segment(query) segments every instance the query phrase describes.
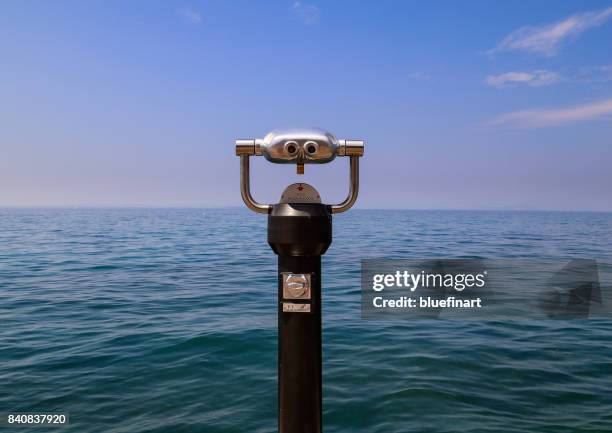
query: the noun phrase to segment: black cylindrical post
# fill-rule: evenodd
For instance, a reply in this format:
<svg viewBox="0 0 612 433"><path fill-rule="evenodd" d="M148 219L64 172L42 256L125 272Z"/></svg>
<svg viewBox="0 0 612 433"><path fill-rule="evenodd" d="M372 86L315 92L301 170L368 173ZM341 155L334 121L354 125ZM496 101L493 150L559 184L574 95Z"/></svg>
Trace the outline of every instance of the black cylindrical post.
<svg viewBox="0 0 612 433"><path fill-rule="evenodd" d="M278 357L279 433L322 433L322 348L321 325L321 256L332 242L332 223L328 206L318 203L281 203L273 206L268 217L268 242L278 257Z"/></svg>
<svg viewBox="0 0 612 433"><path fill-rule="evenodd" d="M363 154L364 140L338 139L331 133L318 129L272 131L262 139L236 139L236 155L240 157L240 189L242 198L248 208L256 212L268 215L268 242L278 257L278 327L279 433L322 433L322 347L321 324L321 258L332 242L332 213L341 213L350 209L357 199L359 187L359 159ZM271 163L296 165L298 174L304 174L304 164L317 164L330 163L336 156L349 158L350 164L349 192L345 200L337 204L327 205L321 203L321 196L313 187L305 183L295 183L284 189L279 204L261 204L254 199L250 191L250 172L249 158L262 155Z"/></svg>

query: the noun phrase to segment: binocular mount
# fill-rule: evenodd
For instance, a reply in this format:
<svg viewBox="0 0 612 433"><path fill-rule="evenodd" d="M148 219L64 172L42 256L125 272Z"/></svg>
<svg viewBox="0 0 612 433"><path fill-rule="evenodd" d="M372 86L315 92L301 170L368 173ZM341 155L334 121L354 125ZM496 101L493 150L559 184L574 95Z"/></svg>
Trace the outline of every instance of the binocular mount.
<svg viewBox="0 0 612 433"><path fill-rule="evenodd" d="M359 186L359 158L364 154L364 140L338 140L333 134L317 129L296 129L298 130L275 131L271 132L263 139L242 139L236 140L236 155L241 158L240 181L242 198L248 208L256 212L266 214L271 212L271 205L257 203L250 193L250 171L249 164L251 156L263 156L270 162L281 164L296 164L298 174L304 174L304 164L319 164L331 162L336 156L350 158L350 173L349 192L347 198L339 204L330 205L330 212L335 213L344 212L351 208L357 199Z"/></svg>

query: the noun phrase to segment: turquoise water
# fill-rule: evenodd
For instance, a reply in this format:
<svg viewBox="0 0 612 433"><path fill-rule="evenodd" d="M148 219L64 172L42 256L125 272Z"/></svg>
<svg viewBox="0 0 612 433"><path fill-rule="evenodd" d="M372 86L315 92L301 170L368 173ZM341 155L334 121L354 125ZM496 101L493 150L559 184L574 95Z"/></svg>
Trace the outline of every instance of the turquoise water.
<svg viewBox="0 0 612 433"><path fill-rule="evenodd" d="M0 209L0 411L69 411L71 425L62 431L87 432L276 432L276 259L265 241L266 217L243 210ZM369 258L485 257L500 258L577 257L608 259L612 256L612 214L582 213L392 211L355 210L334 218L334 243L324 258L324 419L326 432L612 432L612 321L602 320L502 322L412 321L365 321L360 319L360 259Z"/></svg>

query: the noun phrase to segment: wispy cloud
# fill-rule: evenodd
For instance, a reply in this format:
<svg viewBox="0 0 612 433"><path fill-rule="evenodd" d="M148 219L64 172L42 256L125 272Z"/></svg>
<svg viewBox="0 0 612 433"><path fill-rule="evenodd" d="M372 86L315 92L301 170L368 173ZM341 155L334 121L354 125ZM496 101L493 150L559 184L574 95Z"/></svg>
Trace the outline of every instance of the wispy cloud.
<svg viewBox="0 0 612 433"><path fill-rule="evenodd" d="M610 116L612 120L612 99L608 99L587 104L555 109L536 109L512 112L503 114L492 120L489 124L496 125L505 125L523 128L529 128L554 126Z"/></svg>
<svg viewBox="0 0 612 433"><path fill-rule="evenodd" d="M589 83L603 83L612 81L612 65L600 65L598 66L587 66L580 68L578 77L577 81Z"/></svg>
<svg viewBox="0 0 612 433"><path fill-rule="evenodd" d="M575 38L588 29L599 26L603 24L612 17L612 6L606 9L572 15L556 23L539 26L528 26L520 28L511 33L505 38L493 49L489 51L489 54L504 51L523 51L541 54L551 56L557 52L561 44L566 41Z"/></svg>
<svg viewBox="0 0 612 433"><path fill-rule="evenodd" d="M490 75L485 78L485 82L487 85L499 88L521 85L525 85L533 87L538 87L545 86L556 83L560 80L559 74L544 70L535 70L531 72L509 72L498 75Z"/></svg>
<svg viewBox="0 0 612 433"><path fill-rule="evenodd" d="M188 8L182 8L177 11L177 13L187 21L195 25L198 25L202 23L202 17L200 13L195 10Z"/></svg>
<svg viewBox="0 0 612 433"><path fill-rule="evenodd" d="M412 72L408 74L408 78L410 79L417 80L422 80L427 81L431 79L431 77L427 74L420 72L416 71L418 72Z"/></svg>
<svg viewBox="0 0 612 433"><path fill-rule="evenodd" d="M313 24L317 22L319 18L319 8L314 5L305 3L301 1L294 1L292 8L293 13L305 24Z"/></svg>

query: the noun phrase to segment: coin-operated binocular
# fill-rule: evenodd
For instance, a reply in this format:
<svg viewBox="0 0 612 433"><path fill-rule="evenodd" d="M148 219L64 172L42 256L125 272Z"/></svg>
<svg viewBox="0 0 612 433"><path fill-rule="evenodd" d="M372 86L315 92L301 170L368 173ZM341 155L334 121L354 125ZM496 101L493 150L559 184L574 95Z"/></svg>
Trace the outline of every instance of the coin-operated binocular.
<svg viewBox="0 0 612 433"><path fill-rule="evenodd" d="M322 429L322 350L321 327L321 255L325 253L332 241L332 214L346 211L351 208L357 199L359 183L359 159L364 153L364 142L360 140L340 140L330 133L316 129L273 131L263 139L236 140L236 154L241 160L240 178L241 194L246 206L256 212L268 214L268 243L278 256L278 371L279 433L320 433ZM349 196L341 203L332 205L322 204L319 193L310 185L303 183L295 183L287 187L282 194L279 203L270 205L257 203L250 194L249 157L262 155L272 163L296 164L298 174L304 174L304 165L327 163L337 157L349 157L350 166Z"/></svg>

